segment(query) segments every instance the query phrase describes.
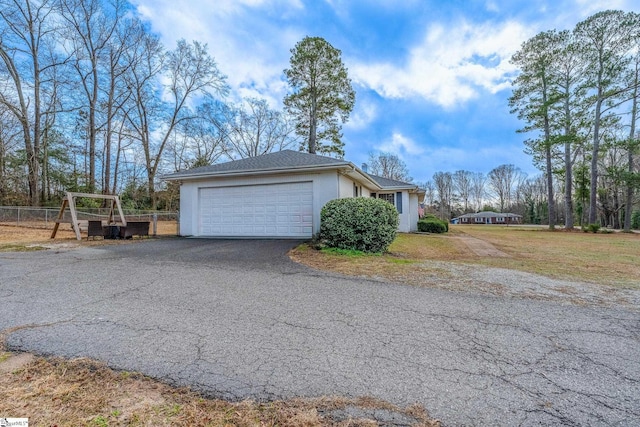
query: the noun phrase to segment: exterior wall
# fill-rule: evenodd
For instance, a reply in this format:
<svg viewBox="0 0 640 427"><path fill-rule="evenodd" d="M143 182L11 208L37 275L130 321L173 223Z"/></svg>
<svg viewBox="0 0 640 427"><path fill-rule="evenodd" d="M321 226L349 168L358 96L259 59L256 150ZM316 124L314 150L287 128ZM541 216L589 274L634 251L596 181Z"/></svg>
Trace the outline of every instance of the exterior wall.
<svg viewBox="0 0 640 427"><path fill-rule="evenodd" d="M410 206L409 215L409 231L417 231L417 223L419 220L419 198L418 194L408 194L409 198L409 208Z"/></svg>
<svg viewBox="0 0 640 427"><path fill-rule="evenodd" d="M346 198L353 197L353 181L344 175L338 174L338 198Z"/></svg>
<svg viewBox="0 0 640 427"><path fill-rule="evenodd" d="M232 177L197 180L183 182L180 188L180 236L199 236L199 230L198 214L199 210L198 201L199 190L203 188L268 184L309 181L313 182L313 229L314 234L320 231L320 210L328 201L338 198L337 173L333 171L310 174L296 174L261 176Z"/></svg>
<svg viewBox="0 0 640 427"><path fill-rule="evenodd" d="M348 177L333 171L326 172L260 176L230 177L223 177L184 181L180 188L180 219L179 232L181 236L199 236L199 190L203 188L254 185L309 181L313 182L313 234L319 232L320 226L320 212L322 208L328 201L338 198L348 198L354 195L354 181ZM418 212L418 195L409 193L406 189L402 192L402 212L399 217L399 223L398 232L409 232L417 230ZM370 197L372 190L356 182L359 196ZM397 191L384 191L380 193L392 193L396 195Z"/></svg>
<svg viewBox="0 0 640 427"><path fill-rule="evenodd" d="M365 186L353 180L347 176L343 175L338 175L339 198L347 198L354 197L354 183L357 188L358 193L358 197L370 197L372 190Z"/></svg>
<svg viewBox="0 0 640 427"><path fill-rule="evenodd" d="M417 218L413 227L411 223L413 216L417 217L418 208L417 205L417 197L415 206L411 205L408 191L401 191L402 214L401 212L399 216L399 224L398 231L403 232L409 232L413 229L417 228Z"/></svg>

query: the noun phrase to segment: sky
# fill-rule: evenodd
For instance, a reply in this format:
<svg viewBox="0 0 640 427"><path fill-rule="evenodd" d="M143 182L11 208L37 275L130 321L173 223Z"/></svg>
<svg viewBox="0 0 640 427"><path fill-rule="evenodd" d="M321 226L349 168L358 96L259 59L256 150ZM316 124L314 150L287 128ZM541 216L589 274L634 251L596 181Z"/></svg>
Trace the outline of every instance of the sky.
<svg viewBox="0 0 640 427"><path fill-rule="evenodd" d="M178 39L205 42L231 88L230 100L237 102L243 97L265 98L273 108L280 109L288 88L283 72L288 67L292 47L306 36L320 36L340 51L356 93L356 103L349 120L343 127L345 159L359 166L368 161L370 153L386 152L396 154L406 165L414 182L430 181L434 173L461 170L486 173L501 164L513 164L530 176L540 174L524 151L526 135L515 132L524 125L507 107L512 81L518 70L508 61L525 41L539 32L554 29L572 29L576 23L601 10L612 9L640 12L640 0L316 0L131 0L140 15L161 38L167 48L173 48Z"/></svg>

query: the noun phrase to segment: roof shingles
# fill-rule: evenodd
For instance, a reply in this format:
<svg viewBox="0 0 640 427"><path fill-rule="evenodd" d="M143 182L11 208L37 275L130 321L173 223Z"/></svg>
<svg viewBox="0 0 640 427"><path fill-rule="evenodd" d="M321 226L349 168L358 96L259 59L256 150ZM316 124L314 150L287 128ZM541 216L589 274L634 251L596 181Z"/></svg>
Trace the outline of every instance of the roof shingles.
<svg viewBox="0 0 640 427"><path fill-rule="evenodd" d="M193 176L200 176L209 174L214 175L222 173L245 172L251 172L269 170L304 168L318 166L338 166L349 165L348 161L318 155L288 150L237 160L185 170L164 176L164 178L174 179Z"/></svg>
<svg viewBox="0 0 640 427"><path fill-rule="evenodd" d="M370 174L366 174L375 182L382 187L405 187L410 186L414 187L416 185L409 183L395 180Z"/></svg>

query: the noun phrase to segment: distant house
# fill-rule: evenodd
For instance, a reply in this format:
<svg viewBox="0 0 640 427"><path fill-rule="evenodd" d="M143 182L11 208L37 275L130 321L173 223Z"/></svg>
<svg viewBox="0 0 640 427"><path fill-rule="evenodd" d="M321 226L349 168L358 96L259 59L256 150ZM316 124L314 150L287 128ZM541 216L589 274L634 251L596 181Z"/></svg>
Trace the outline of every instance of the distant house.
<svg viewBox="0 0 640 427"><path fill-rule="evenodd" d="M306 153L286 150L280 152L187 170L164 176L165 180L180 182L180 234L187 236L210 237L279 238L309 238L320 229L320 210L329 200L353 197L372 197L385 200L394 205L400 213L398 231L408 232L417 230L419 199L424 196L424 191L414 184L389 179L369 174L348 161Z"/></svg>
<svg viewBox="0 0 640 427"><path fill-rule="evenodd" d="M506 225L511 224L520 224L522 220L522 216L517 214L509 213L483 212L475 213L465 214L450 220L454 224L502 224Z"/></svg>

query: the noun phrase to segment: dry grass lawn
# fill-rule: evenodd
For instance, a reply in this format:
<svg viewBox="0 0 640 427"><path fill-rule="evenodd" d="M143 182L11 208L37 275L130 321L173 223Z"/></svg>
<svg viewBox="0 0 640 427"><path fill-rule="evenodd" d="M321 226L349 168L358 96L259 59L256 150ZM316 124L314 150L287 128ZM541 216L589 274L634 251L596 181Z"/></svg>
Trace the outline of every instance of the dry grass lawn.
<svg viewBox="0 0 640 427"><path fill-rule="evenodd" d="M261 403L248 401L234 403L216 399L209 399L183 388L177 389L139 374L123 371L114 371L101 364L85 359L64 360L57 358L38 358L11 372L3 372L0 357L0 380L3 390L3 396L0 400L0 415L18 418L29 418L30 425L39 426L267 426L322 426L331 425L354 426L374 426L379 424L373 419L365 417L358 418L340 419L334 416L336 410L347 408L359 408L363 414L372 413L376 410L387 410L414 420L417 426L440 426L439 422L429 418L427 413L419 406L411 406L405 409L371 398L348 399L336 397L330 397Z"/></svg>
<svg viewBox="0 0 640 427"><path fill-rule="evenodd" d="M504 227L460 226L456 230L491 243L498 249L511 255L508 259L480 259L476 261L485 265L526 271L556 278L580 280L603 285L640 289L640 233L617 233L602 234L586 233L577 230L570 232L560 230L552 232L546 229Z"/></svg>
<svg viewBox="0 0 640 427"><path fill-rule="evenodd" d="M0 223L0 252L9 251L24 251L44 249L48 245L54 244L83 245L89 246L109 244L120 244L132 242L130 240L104 240L100 238L87 240L86 232L82 232L82 241L77 241L70 224L61 224L57 232L55 239L50 238L53 228L54 223L34 222L29 223L24 223L18 226L13 223ZM157 226L157 236L175 236L177 233L177 225L176 221L158 221Z"/></svg>
<svg viewBox="0 0 640 427"><path fill-rule="evenodd" d="M295 260L315 268L334 271L345 274L382 278L411 282L415 276L427 277L432 275L446 276L447 272L441 268L431 268L427 261L445 261L510 269L533 273L557 279L575 280L616 287L640 289L640 234L635 233L629 234L622 233L600 234L558 231L552 232L542 228L533 227L453 225L448 234L400 234L390 248L390 253L382 255L345 256L321 252L304 245L292 251L291 257ZM506 255L500 257L475 255L466 242L476 240L487 243Z"/></svg>

